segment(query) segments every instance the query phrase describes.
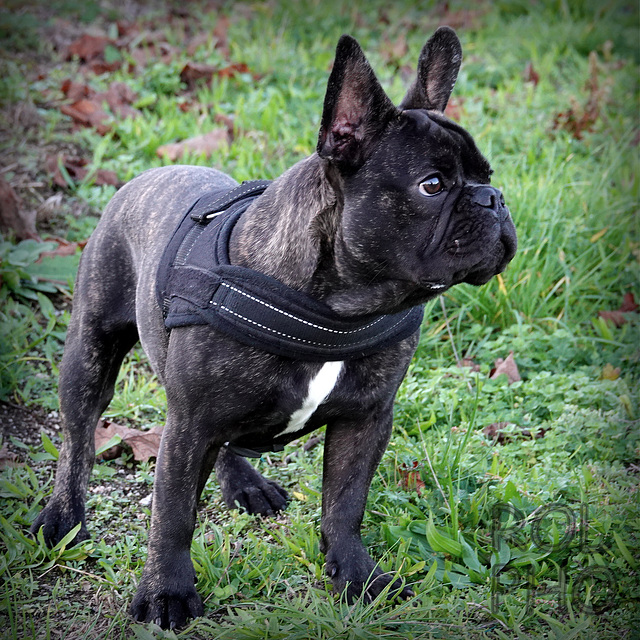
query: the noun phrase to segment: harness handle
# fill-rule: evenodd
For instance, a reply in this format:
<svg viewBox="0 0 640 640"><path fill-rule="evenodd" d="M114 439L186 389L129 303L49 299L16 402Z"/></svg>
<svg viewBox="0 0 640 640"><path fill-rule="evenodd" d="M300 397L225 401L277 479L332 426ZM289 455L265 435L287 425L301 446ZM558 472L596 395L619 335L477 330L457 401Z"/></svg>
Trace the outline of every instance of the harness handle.
<svg viewBox="0 0 640 640"><path fill-rule="evenodd" d="M230 207L247 198L259 195L267 188L271 181L267 180L252 180L245 181L236 187L220 196L217 192L206 194L195 204L190 214L191 219L200 224L207 224L209 220L213 218L226 210Z"/></svg>

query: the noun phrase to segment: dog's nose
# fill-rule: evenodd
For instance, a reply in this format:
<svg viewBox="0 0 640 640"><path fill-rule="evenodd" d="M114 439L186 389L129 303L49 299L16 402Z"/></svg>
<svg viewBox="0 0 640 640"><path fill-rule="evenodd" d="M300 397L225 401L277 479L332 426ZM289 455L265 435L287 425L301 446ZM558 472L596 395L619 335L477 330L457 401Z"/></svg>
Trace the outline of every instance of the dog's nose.
<svg viewBox="0 0 640 640"><path fill-rule="evenodd" d="M506 205L502 192L494 187L487 185L478 185L473 191L471 196L472 202L490 211L502 222L509 217L509 211Z"/></svg>
<svg viewBox="0 0 640 640"><path fill-rule="evenodd" d="M504 206L504 199L502 193L496 188L487 185L478 187L474 191L472 197L473 202L483 207L495 210L500 206Z"/></svg>

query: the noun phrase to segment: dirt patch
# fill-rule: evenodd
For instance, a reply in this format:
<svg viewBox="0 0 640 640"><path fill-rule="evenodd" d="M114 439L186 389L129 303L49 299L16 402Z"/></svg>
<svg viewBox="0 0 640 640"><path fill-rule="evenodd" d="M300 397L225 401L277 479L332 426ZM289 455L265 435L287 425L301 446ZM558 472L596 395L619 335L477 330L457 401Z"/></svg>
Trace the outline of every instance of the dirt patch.
<svg viewBox="0 0 640 640"><path fill-rule="evenodd" d="M48 413L39 407L28 408L17 405L0 402L0 432L3 442L9 451L17 456L19 461L33 463L28 459L28 454L24 447L14 444L12 438L30 447L38 447L41 443L41 431L44 431L51 440L59 443L60 424L57 412Z"/></svg>

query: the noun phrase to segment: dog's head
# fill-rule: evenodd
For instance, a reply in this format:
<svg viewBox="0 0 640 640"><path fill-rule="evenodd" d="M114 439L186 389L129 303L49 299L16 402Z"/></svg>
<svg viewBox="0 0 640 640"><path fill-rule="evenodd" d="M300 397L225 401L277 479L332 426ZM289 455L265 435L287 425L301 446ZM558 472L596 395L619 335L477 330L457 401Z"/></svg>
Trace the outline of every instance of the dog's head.
<svg viewBox="0 0 640 640"><path fill-rule="evenodd" d="M427 301L457 283L483 284L506 267L516 251L516 232L501 192L490 185L491 166L478 149L469 133L443 115L460 67L462 56L459 39L451 28L441 26L424 46L419 59L416 81L398 107L393 104L380 85L356 40L346 35L340 39L325 99L317 151L326 164L327 175L343 202L332 247L336 282L342 284L327 297L327 303L343 315L394 311Z"/></svg>

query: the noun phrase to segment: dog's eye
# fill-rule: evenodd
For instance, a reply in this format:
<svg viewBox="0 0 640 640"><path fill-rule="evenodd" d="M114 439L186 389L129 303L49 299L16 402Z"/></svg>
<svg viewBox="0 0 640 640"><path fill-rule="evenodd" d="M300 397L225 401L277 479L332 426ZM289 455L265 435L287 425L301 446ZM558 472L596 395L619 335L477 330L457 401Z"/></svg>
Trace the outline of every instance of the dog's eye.
<svg viewBox="0 0 640 640"><path fill-rule="evenodd" d="M439 193L443 190L444 186L440 178L436 175L435 175L428 178L419 185L419 189L422 194L426 196L431 196L435 195Z"/></svg>

